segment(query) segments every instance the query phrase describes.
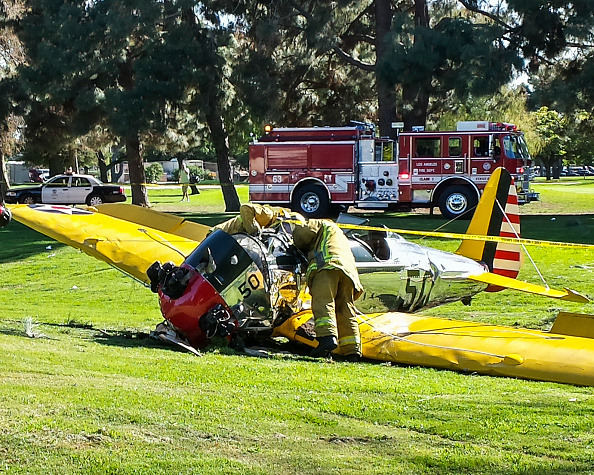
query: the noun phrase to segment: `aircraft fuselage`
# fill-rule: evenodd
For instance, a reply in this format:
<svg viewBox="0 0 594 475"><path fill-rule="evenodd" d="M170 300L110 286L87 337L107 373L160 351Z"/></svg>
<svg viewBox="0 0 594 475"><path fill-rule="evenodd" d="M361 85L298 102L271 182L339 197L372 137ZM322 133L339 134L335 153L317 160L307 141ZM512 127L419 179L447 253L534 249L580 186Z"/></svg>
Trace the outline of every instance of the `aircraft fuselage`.
<svg viewBox="0 0 594 475"><path fill-rule="evenodd" d="M488 272L488 268L483 264L462 256L412 243L397 235L393 234L383 238L382 255L388 259L379 259L378 254L362 239L350 237L351 248L354 254L361 282L366 290L364 294L357 302L357 307L365 313L393 311L414 312L454 301L467 299L486 288L485 284L468 279L468 275L478 275Z"/></svg>

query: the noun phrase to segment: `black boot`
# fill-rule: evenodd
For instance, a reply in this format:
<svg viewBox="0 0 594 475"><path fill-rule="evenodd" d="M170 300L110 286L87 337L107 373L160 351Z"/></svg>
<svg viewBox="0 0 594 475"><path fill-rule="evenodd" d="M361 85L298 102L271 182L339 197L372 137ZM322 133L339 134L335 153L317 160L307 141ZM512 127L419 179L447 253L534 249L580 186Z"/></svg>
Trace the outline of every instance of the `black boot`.
<svg viewBox="0 0 594 475"><path fill-rule="evenodd" d="M344 361L355 363L360 361L361 360L361 356L358 354L356 353L352 353L354 354L349 354L344 356Z"/></svg>
<svg viewBox="0 0 594 475"><path fill-rule="evenodd" d="M318 346L311 351L311 357L318 358L323 358L328 356L338 346L336 337L332 336L325 336L317 339L318 341Z"/></svg>
<svg viewBox="0 0 594 475"><path fill-rule="evenodd" d="M352 353L354 354L342 355L338 355L332 354L332 359L341 362L349 362L353 363L360 362L362 357L358 354L356 353Z"/></svg>

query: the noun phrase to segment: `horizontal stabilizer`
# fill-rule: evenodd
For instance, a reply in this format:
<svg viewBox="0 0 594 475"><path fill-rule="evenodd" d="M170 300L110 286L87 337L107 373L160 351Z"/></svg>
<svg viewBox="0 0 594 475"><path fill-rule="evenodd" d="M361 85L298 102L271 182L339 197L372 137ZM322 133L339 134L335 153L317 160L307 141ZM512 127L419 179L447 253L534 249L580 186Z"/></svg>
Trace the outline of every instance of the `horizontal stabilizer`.
<svg viewBox="0 0 594 475"><path fill-rule="evenodd" d="M587 338L594 338L594 315L582 314L576 313L560 312L557 317L549 333Z"/></svg>
<svg viewBox="0 0 594 475"><path fill-rule="evenodd" d="M539 295L553 298L581 303L589 303L588 298L574 291L565 288L563 291L547 288L539 285L528 283L504 276L486 272L480 275L472 275L468 277L469 279L491 285Z"/></svg>

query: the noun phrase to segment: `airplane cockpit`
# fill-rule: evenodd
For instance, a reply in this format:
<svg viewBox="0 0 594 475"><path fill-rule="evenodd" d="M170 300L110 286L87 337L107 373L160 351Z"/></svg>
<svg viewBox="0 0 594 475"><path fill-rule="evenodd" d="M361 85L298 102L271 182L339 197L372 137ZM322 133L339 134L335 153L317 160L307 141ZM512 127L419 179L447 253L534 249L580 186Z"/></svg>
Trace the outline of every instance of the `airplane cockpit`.
<svg viewBox="0 0 594 475"><path fill-rule="evenodd" d="M387 233L379 231L373 231L362 235L351 233L347 233L352 252L355 258L356 262L365 262L388 261L391 256L391 252L390 247L386 239L387 237Z"/></svg>
<svg viewBox="0 0 594 475"><path fill-rule="evenodd" d="M398 235L386 231L368 230L342 229L349 240L350 246L356 262L369 262L388 261L393 256L388 241L388 236L401 239ZM337 220L337 224L346 224L365 227L370 223L368 219L359 218L355 216L341 213Z"/></svg>

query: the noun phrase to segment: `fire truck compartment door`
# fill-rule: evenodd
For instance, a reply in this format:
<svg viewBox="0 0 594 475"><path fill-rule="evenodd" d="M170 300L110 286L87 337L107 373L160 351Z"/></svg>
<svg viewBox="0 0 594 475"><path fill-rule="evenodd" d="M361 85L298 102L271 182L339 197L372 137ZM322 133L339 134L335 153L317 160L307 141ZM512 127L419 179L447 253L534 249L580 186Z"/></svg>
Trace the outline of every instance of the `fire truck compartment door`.
<svg viewBox="0 0 594 475"><path fill-rule="evenodd" d="M384 163L380 162L364 162L359 164L359 200L397 202L398 200L398 164L395 162L388 162Z"/></svg>

